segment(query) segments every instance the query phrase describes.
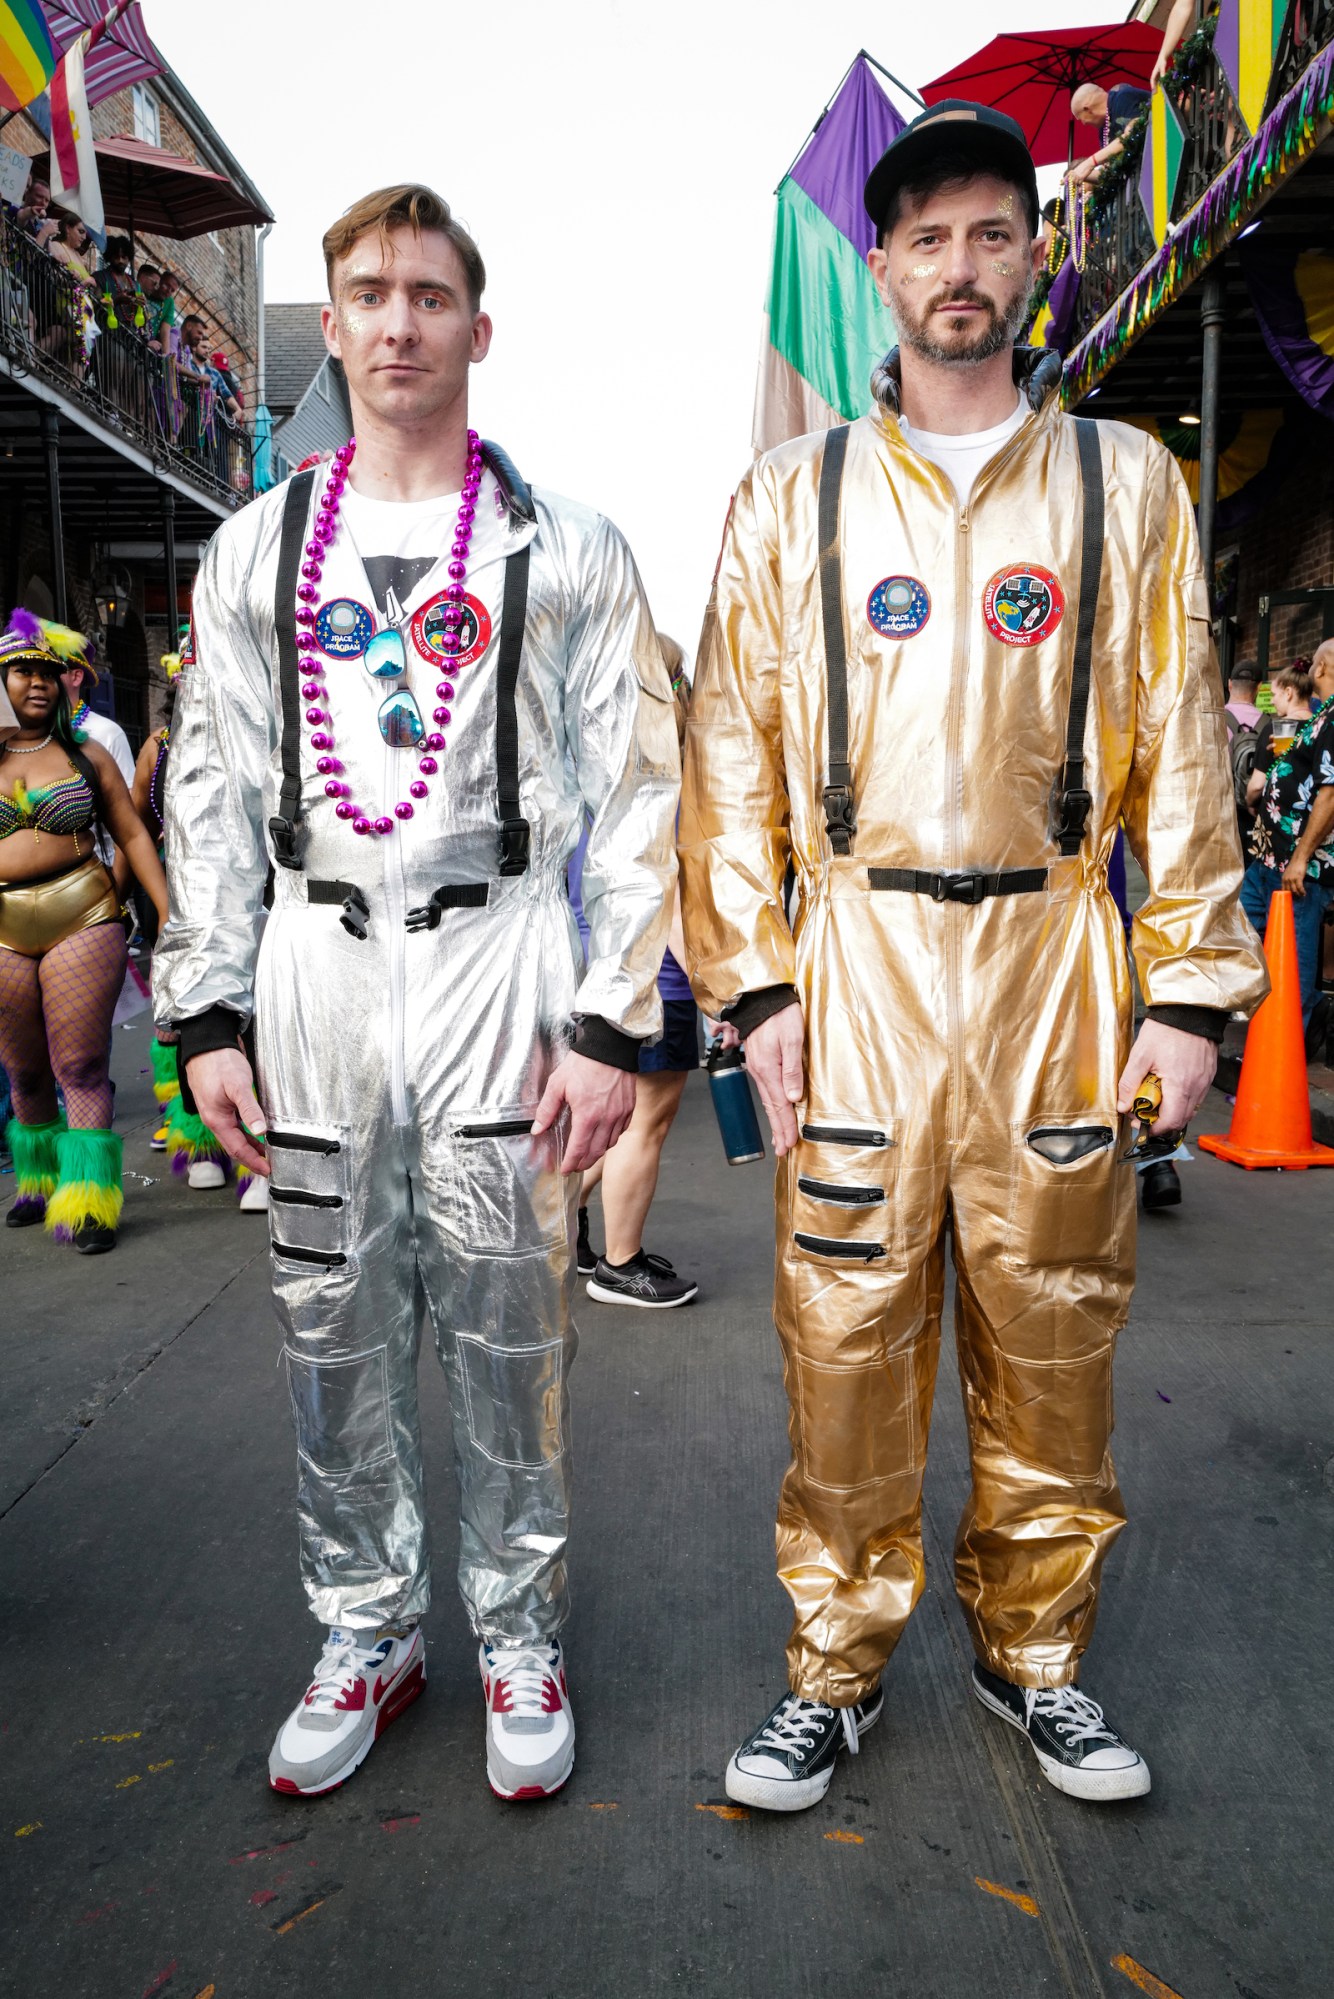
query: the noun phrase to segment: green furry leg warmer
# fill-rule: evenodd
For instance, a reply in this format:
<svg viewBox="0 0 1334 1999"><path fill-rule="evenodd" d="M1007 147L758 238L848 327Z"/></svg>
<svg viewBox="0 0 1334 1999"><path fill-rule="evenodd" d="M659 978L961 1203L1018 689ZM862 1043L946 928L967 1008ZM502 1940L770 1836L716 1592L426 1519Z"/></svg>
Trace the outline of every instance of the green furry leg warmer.
<svg viewBox="0 0 1334 1999"><path fill-rule="evenodd" d="M46 1226L60 1242L71 1242L80 1229L91 1224L114 1230L118 1227L123 1204L122 1172L123 1142L121 1135L104 1130L63 1130L57 1135L58 1184L46 1207Z"/></svg>
<svg viewBox="0 0 1334 1999"><path fill-rule="evenodd" d="M163 1042L155 1037L151 1051L154 1095L158 1103L166 1109L180 1094L177 1044Z"/></svg>
<svg viewBox="0 0 1334 1999"><path fill-rule="evenodd" d="M216 1137L200 1118L185 1111L179 1096L169 1110L167 1148L173 1173L184 1177L192 1165L205 1161L215 1163L226 1169L228 1156Z"/></svg>
<svg viewBox="0 0 1334 1999"><path fill-rule="evenodd" d="M7 1125L7 1140L14 1163L17 1197L7 1219L11 1226L20 1226L41 1221L48 1201L55 1190L58 1176L57 1137L64 1129L64 1120L59 1118L50 1123L32 1126L13 1119Z"/></svg>

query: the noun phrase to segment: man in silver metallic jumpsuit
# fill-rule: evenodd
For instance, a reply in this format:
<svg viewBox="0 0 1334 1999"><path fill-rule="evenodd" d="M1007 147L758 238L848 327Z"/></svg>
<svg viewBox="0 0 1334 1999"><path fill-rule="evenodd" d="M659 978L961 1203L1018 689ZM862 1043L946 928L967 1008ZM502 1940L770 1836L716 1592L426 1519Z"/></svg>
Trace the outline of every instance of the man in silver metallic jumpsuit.
<svg viewBox="0 0 1334 1999"><path fill-rule="evenodd" d="M482 1652L489 1781L502 1797L549 1795L569 1778L575 1743L559 1635L566 1612L573 1207L579 1174L629 1123L639 1043L661 1031L656 985L672 900L679 765L670 688L634 562L618 531L589 509L528 490L502 452L467 431L467 376L490 342L478 250L430 190L400 186L363 199L327 233L326 340L347 374L356 447L246 508L210 544L195 591L192 662L174 726L166 812L172 917L155 961L155 1011L180 1027L183 1072L203 1117L241 1163L270 1176L273 1279L297 1434L302 1573L313 1612L330 1630L310 1687L278 1734L269 1764L273 1788L310 1796L342 1783L425 1682L421 1618L430 1588L415 1380L422 1311L429 1312L450 1392L461 1509L460 1589ZM587 816L587 969L565 891L565 865ZM253 1015L258 1069L253 1078L239 1036Z"/></svg>

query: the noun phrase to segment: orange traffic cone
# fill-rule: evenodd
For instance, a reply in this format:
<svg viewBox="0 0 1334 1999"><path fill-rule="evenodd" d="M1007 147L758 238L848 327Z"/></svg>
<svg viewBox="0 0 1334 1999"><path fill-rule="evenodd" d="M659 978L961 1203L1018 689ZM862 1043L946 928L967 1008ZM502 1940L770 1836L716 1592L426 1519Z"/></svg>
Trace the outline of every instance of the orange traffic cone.
<svg viewBox="0 0 1334 1999"><path fill-rule="evenodd" d="M1204 1135L1197 1140L1202 1149L1249 1169L1267 1167L1300 1170L1315 1166L1334 1166L1334 1149L1313 1142L1310 1115L1297 954L1291 892L1276 891L1270 900L1265 947L1272 989L1250 1024L1230 1129L1226 1136Z"/></svg>

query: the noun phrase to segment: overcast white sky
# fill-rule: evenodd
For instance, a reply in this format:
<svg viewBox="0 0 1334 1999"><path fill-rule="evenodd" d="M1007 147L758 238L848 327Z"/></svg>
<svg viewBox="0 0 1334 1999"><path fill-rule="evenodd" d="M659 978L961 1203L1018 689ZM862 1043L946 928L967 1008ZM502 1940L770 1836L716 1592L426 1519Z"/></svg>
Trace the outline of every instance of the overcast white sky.
<svg viewBox="0 0 1334 1999"><path fill-rule="evenodd" d="M497 329L490 357L474 376L473 419L504 445L530 480L598 506L627 533L659 622L693 653L729 495L749 459L750 424L776 185L860 46L914 87L944 71L999 31L1125 19L1127 0L891 1L876 8L843 0L675 0L659 7L629 0L319 0L233 0L225 13L184 0L143 0L148 29L261 190L279 220L266 246L267 294L273 301L322 298L321 234L331 219L372 186L423 180L444 194L477 237L490 273L486 301Z"/></svg>

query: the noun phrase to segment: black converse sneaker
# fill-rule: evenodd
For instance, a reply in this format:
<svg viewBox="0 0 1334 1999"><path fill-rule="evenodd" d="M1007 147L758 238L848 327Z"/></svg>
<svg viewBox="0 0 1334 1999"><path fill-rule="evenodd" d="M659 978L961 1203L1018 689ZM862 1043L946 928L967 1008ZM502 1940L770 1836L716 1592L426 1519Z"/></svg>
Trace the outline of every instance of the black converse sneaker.
<svg viewBox="0 0 1334 1999"><path fill-rule="evenodd" d="M1101 1707L1072 1684L1053 1689L1031 1689L1010 1683L976 1662L973 1667L973 1690L981 1703L1027 1736L1046 1780L1065 1794L1088 1801L1107 1802L1143 1796L1151 1790L1150 1772L1144 1760L1106 1723Z"/></svg>
<svg viewBox="0 0 1334 1999"><path fill-rule="evenodd" d="M724 1777L727 1796L739 1803L774 1811L799 1811L819 1803L829 1788L837 1755L845 1748L858 1754L860 1737L881 1717L884 1691L878 1687L858 1705L838 1709L788 1692L754 1733L744 1741L731 1758Z"/></svg>
<svg viewBox="0 0 1334 1999"><path fill-rule="evenodd" d="M604 1257L598 1259L594 1273L586 1287L587 1295L594 1300L652 1309L664 1309L685 1305L697 1297L698 1284L679 1277L667 1259L641 1251L623 1265L613 1265Z"/></svg>
<svg viewBox="0 0 1334 1999"><path fill-rule="evenodd" d="M598 1253L591 1246L590 1242L588 1208L581 1205L578 1209L577 1253L577 1270L580 1275L591 1276L596 1270L599 1259Z"/></svg>

